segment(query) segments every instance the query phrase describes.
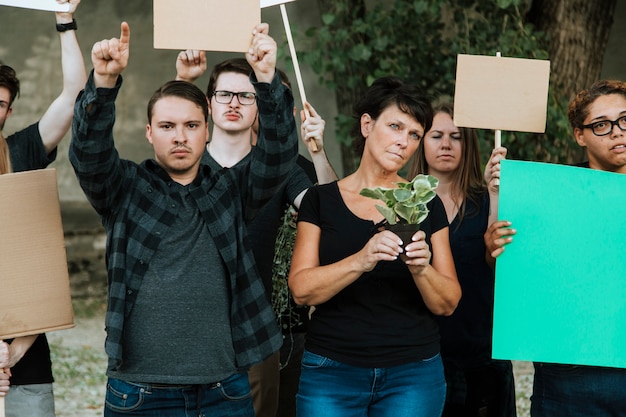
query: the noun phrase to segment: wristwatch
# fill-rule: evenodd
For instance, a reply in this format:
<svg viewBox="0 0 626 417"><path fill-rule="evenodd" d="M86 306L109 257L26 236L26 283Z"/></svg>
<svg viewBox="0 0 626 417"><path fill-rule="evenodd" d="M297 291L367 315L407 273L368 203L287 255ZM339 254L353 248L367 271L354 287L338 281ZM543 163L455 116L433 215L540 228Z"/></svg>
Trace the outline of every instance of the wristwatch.
<svg viewBox="0 0 626 417"><path fill-rule="evenodd" d="M59 32L64 32L68 30L77 30L77 24L75 19L73 19L72 22L68 23L56 23L56 30Z"/></svg>

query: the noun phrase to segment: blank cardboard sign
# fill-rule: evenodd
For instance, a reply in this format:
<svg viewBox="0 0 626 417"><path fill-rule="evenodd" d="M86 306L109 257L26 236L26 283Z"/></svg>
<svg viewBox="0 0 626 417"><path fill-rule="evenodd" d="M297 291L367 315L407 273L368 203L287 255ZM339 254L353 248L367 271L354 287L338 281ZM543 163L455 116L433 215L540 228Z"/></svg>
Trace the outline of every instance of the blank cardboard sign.
<svg viewBox="0 0 626 417"><path fill-rule="evenodd" d="M52 169L40 170L0 175L0 228L2 235L0 242L0 279L2 291L2 301L0 305L0 339L3 339L74 327L66 254L57 189L56 170Z"/></svg>
<svg viewBox="0 0 626 417"><path fill-rule="evenodd" d="M470 55L458 54L454 107L454 121L457 126L498 130L530 132L541 133L545 131L550 67L550 61L527 59Z"/></svg>
<svg viewBox="0 0 626 417"><path fill-rule="evenodd" d="M67 3L61 4L57 4L56 0L0 0L0 5L11 6L31 9L51 11L60 12L68 12L71 6Z"/></svg>
<svg viewBox="0 0 626 417"><path fill-rule="evenodd" d="M178 50L193 49L209 51L236 52L247 52L250 46L253 28L261 22L261 16L259 0L154 0L154 49L174 49Z"/></svg>

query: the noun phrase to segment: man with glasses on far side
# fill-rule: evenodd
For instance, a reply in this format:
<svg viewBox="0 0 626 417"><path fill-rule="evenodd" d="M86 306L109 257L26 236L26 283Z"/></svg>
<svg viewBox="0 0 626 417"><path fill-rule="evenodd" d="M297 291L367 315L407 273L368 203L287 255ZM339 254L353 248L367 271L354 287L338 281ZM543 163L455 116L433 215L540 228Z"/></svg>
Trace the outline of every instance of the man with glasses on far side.
<svg viewBox="0 0 626 417"><path fill-rule="evenodd" d="M250 81L251 65L244 59L237 58L224 61L215 65L210 76L206 92L213 126L211 137L202 161L216 170L227 168L237 171L249 169L252 154L255 150L258 112L255 91ZM284 185L247 226L248 230L247 236L254 252L257 269L263 281L266 298L270 303L273 291L272 270L275 242L281 219L287 204L293 205L297 210L305 193L313 184L303 167L308 161L301 155ZM263 362L255 365L248 371L256 417L275 417L278 409L280 377L280 352L277 351ZM311 156L318 182L322 184L336 180L337 176L327 158L323 146L324 121L314 108L307 103L308 117L302 122L301 131L302 138ZM204 51L188 50L179 53L176 64L177 74L176 79L192 82L199 78L206 69L206 55ZM276 68L284 85L290 87L285 74Z"/></svg>

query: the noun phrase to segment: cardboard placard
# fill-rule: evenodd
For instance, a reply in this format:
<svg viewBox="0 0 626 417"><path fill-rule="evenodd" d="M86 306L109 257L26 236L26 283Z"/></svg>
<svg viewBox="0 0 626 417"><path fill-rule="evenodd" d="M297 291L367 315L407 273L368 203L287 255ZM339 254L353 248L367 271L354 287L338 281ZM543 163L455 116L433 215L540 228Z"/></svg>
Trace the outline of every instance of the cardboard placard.
<svg viewBox="0 0 626 417"><path fill-rule="evenodd" d="M291 2L296 0L261 0L260 3L260 7L263 8L286 3Z"/></svg>
<svg viewBox="0 0 626 417"><path fill-rule="evenodd" d="M499 202L499 219L511 221L517 233L497 260L493 331L493 358L504 359L626 368L626 310L623 303L626 298L626 264L622 246L626 230L626 221L619 213L626 203L626 175L590 169L552 164L503 160L501 164L501 180Z"/></svg>
<svg viewBox="0 0 626 417"><path fill-rule="evenodd" d="M67 3L62 4L58 4L55 0L0 0L0 5L18 7L38 10L42 10L58 12L68 12L71 6Z"/></svg>
<svg viewBox="0 0 626 417"><path fill-rule="evenodd" d="M458 54L454 106L454 124L461 127L541 133L545 132L550 68L550 61L542 60Z"/></svg>
<svg viewBox="0 0 626 417"><path fill-rule="evenodd" d="M0 339L22 336L69 328L74 326L69 279L57 186L56 170L52 169L30 171L0 175L0 228L2 235L0 242L0 276L2 292L2 301L0 305Z"/></svg>
<svg viewBox="0 0 626 417"><path fill-rule="evenodd" d="M261 16L259 0L187 0L183 1L173 0L154 0L154 49L173 49L178 50L193 49L209 51L236 52L247 52L252 38L252 31L255 26L261 23Z"/></svg>

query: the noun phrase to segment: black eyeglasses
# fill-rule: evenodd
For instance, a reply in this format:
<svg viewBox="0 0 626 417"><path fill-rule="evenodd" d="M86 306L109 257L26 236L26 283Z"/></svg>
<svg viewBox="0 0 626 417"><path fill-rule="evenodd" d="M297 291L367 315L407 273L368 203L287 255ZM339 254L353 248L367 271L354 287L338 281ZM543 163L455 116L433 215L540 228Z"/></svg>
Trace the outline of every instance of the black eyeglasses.
<svg viewBox="0 0 626 417"><path fill-rule="evenodd" d="M613 126L617 125L621 131L626 131L626 116L623 116L613 121L607 120L599 121L581 126L584 128L590 128L595 136L604 136L610 134L613 130Z"/></svg>
<svg viewBox="0 0 626 417"><path fill-rule="evenodd" d="M256 99L256 94L251 92L234 92L222 90L217 90L219 91L214 91L213 95L217 103L224 104L230 104L234 96L237 96L238 101L242 105L251 105L255 103Z"/></svg>

